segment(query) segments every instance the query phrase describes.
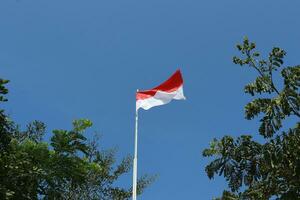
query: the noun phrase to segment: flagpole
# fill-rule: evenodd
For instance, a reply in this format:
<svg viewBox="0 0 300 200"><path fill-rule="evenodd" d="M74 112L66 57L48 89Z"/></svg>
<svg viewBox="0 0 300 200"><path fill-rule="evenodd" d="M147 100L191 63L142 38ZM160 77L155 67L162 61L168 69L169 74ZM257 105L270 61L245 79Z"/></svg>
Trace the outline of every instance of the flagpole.
<svg viewBox="0 0 300 200"><path fill-rule="evenodd" d="M133 183L132 196L132 200L137 200L137 195L136 197L137 193L137 160L138 144L138 111L136 107L135 122L135 141L134 152L133 169ZM137 91L138 93L138 90Z"/></svg>

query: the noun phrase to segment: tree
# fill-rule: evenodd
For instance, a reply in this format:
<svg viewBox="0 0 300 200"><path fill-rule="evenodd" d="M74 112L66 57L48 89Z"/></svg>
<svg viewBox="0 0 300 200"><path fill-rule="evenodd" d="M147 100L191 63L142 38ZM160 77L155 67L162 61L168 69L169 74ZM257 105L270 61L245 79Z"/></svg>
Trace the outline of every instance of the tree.
<svg viewBox="0 0 300 200"><path fill-rule="evenodd" d="M6 115L4 114L4 110L0 109L0 152L5 151L10 141L9 132L8 134L10 127L10 123L8 123ZM0 79L0 103L3 102L7 101L7 100L4 95L6 95L8 92L7 88L4 86L9 82L8 80Z"/></svg>
<svg viewBox="0 0 300 200"><path fill-rule="evenodd" d="M132 189L128 188L118 187L116 183L120 176L130 171L132 162L131 156L126 157L118 164L116 164L116 152L112 150L100 150L96 138L90 141L84 136L87 129L92 126L92 122L86 119L74 120L72 130L54 130L50 144L42 140L46 127L44 123L37 121L32 122L28 125L26 130L22 131L1 109L0 114L0 199L44 199L53 200L57 199L88 200L98 199L105 200L125 200L130 198ZM138 195L153 181L153 177L143 176L138 183ZM5 85L8 81L0 79L0 102L6 101L4 96L8 91Z"/></svg>
<svg viewBox="0 0 300 200"><path fill-rule="evenodd" d="M223 176L228 183L229 191L224 191L222 197L217 199L228 200L265 200L269 199L292 200L300 199L300 125L299 121L300 115L300 97L299 93L300 81L300 66L283 67L283 60L286 54L283 49L276 47L270 52L267 59L262 59L256 49L256 45L245 38L242 44L238 44L237 48L241 53L243 57L234 57L233 62L241 66L247 66L257 71L258 75L255 81L245 86L245 92L256 98L245 106L245 115L246 119L251 120L255 118L260 118L260 125L258 131L264 138L264 142L261 143L253 140L251 135L242 135L236 139L230 136L225 136L219 140L215 139L211 142L210 147L203 151L203 156L215 158L206 167L207 176L211 179L216 175ZM277 75L278 71L283 83L281 87L276 86L274 79L274 74ZM294 123L294 125L287 127L288 125Z"/></svg>

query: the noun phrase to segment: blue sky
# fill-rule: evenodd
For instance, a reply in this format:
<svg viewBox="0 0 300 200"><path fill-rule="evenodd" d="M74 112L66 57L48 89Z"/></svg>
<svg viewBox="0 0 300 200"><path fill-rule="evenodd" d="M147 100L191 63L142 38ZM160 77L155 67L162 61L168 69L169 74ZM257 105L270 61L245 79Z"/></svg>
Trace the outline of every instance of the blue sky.
<svg viewBox="0 0 300 200"><path fill-rule="evenodd" d="M247 1L235 0L220 1L184 0L153 0L149 1L133 0L88 0L0 0L0 60L1 78L11 79L9 101L5 107L10 116L24 127L29 122L36 119L43 121L48 125L48 138L54 128L70 129L72 120L79 118L89 118L95 123L88 138L95 130L103 135L100 142L103 148L118 147L118 158L133 153L134 131L135 97L135 89L148 89L164 81L179 67L182 71L185 82L184 90L187 100L173 102L167 105L140 112L139 137L139 175L147 173L160 175L158 179L139 199L146 200L157 200L166 199L179 200L210 199L219 195L226 185L221 177L212 182L207 178L204 169L208 161L200 155L202 151L214 137L219 138L224 135L256 134L258 120L250 121L244 120L243 107L252 98L243 94L243 86L255 77L255 72L232 64L232 56L236 55L235 45L246 35L257 43L258 48L265 54L274 46L279 46L288 51L286 65L299 65L300 20L299 11L300 1L258 0ZM130 173L119 181L121 185L130 185L132 180Z"/></svg>

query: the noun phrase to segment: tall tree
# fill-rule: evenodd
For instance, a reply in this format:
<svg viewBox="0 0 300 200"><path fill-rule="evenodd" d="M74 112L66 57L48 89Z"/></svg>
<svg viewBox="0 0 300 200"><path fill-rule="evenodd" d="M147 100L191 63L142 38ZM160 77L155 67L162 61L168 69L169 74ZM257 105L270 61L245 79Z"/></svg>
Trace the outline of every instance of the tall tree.
<svg viewBox="0 0 300 200"><path fill-rule="evenodd" d="M43 199L54 200L58 199L73 200L125 200L130 199L132 188L118 187L116 183L120 176L130 171L132 162L131 156L125 157L120 163L116 164L116 158L115 151L111 150L102 150L98 147L96 139L90 141L84 136L87 129L92 126L92 122L86 119L74 120L72 130L54 130L50 144L42 140L46 129L45 123L37 121L31 122L23 132L19 127L6 116L2 109L0 112L0 199L8 200L29 199ZM138 183L138 194L141 194L144 189L153 181L153 177L143 176ZM8 91L5 85L8 81L0 79L0 102L6 101L4 96Z"/></svg>
<svg viewBox="0 0 300 200"><path fill-rule="evenodd" d="M215 139L211 142L210 147L203 151L203 156L215 158L206 167L207 176L211 179L216 175L223 176L228 183L229 190L224 191L222 197L217 199L228 200L265 200L269 199L292 200L300 199L300 125L299 121L300 117L300 97L299 93L300 81L300 66L283 67L283 60L287 52L275 46L269 54L267 59L262 59L256 49L256 45L245 38L242 44L238 44L237 48L241 53L243 57L234 57L233 62L241 66L247 66L254 70L258 73L258 77L251 83L245 86L245 93L255 97L252 101L245 106L245 115L246 119L251 120L255 118L260 118L260 124L258 133L264 137L264 142L254 141L251 135L242 135L236 139L230 136L225 136L219 140ZM279 75L282 81L282 85L276 78L276 84L273 77Z"/></svg>
<svg viewBox="0 0 300 200"><path fill-rule="evenodd" d="M4 110L0 109L0 152L6 150L10 141L9 131L10 127L10 123L7 120L7 118L4 112ZM0 103L3 102L7 101L7 98L6 100L5 96L8 92L8 90L5 86L9 81L0 78Z"/></svg>

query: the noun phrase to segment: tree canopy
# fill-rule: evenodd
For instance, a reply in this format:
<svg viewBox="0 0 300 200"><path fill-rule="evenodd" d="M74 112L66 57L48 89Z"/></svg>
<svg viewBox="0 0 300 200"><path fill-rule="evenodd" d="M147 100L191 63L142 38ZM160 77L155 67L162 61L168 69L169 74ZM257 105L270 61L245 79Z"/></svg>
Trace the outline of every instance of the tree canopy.
<svg viewBox="0 0 300 200"><path fill-rule="evenodd" d="M245 106L245 118L249 120L259 118L260 125L257 132L265 139L261 142L253 140L251 135L242 135L237 138L226 136L220 139L215 139L211 142L210 147L203 151L203 156L208 157L213 157L213 161L206 166L206 173L211 180L215 175L224 176L228 184L229 190L224 191L222 197L218 198L224 200L265 200L269 199L292 200L300 199L300 124L299 120L300 116L300 97L299 93L300 81L300 66L284 66L284 58L286 53L282 48L274 47L266 59L261 58L260 54L256 49L256 44L245 38L242 44L238 44L237 47L242 56L233 58L233 62L241 66L246 66L256 71L258 75L256 79L251 83L247 84L244 91L255 98ZM280 76L280 80L274 81L274 76Z"/></svg>
<svg viewBox="0 0 300 200"><path fill-rule="evenodd" d="M123 200L130 199L132 188L119 187L116 182L120 176L130 171L132 162L132 158L129 156L124 158L120 163L116 163L116 156L114 150L100 150L97 138L89 140L85 137L86 130L92 126L92 122L86 119L74 120L72 130L53 130L50 144L42 140L46 130L46 125L38 120L28 124L26 130L20 130L19 126L15 123L6 115L4 110L0 110L0 199L46 199L53 200L57 199L88 200L96 199L107 200ZM144 189L153 181L153 177L143 176L138 182L138 194L141 194ZM0 104L8 100L4 96L9 92L5 86L9 82L0 78Z"/></svg>

